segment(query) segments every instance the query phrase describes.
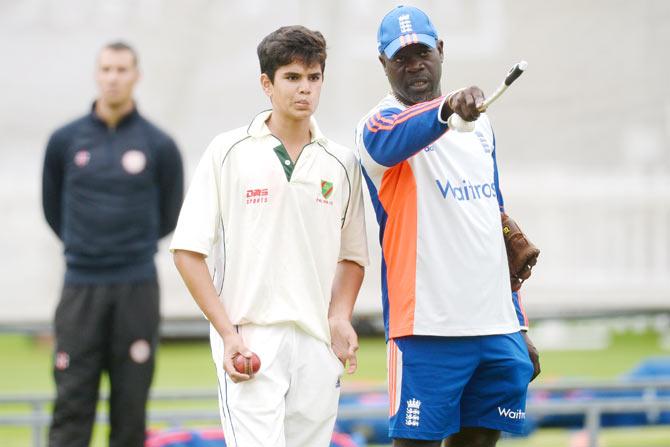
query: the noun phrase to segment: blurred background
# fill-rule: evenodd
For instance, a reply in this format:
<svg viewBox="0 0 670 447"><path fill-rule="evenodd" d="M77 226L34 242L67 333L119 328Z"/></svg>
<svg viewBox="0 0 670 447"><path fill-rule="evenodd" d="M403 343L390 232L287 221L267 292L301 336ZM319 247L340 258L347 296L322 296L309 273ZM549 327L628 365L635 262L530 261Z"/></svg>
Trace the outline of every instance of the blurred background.
<svg viewBox="0 0 670 447"><path fill-rule="evenodd" d="M425 0L408 2L427 11L445 42L443 92L473 84L492 94L511 65L523 59L530 63L527 72L489 111L496 135L502 189L508 211L543 252L531 279L524 287L524 303L532 324L531 334L546 358L541 381L565 377L619 377L649 355L670 355L670 190L670 2L663 0L545 0ZM48 335L62 280L63 262L60 244L44 222L40 201L42 159L47 138L54 129L87 112L95 95L93 72L97 52L108 41L125 39L137 49L143 78L137 89L138 109L176 138L184 156L187 183L204 148L217 133L247 124L256 113L270 106L260 88L256 46L265 35L282 25L301 24L324 32L329 50L324 86L317 118L326 136L352 147L355 123L389 90L376 51L376 30L382 16L399 2L383 0L188 0L0 0L0 49L4 55L0 77L0 147L1 259L0 323L3 363L12 364L0 372L0 392L30 391L20 378L30 377L27 365L35 369L37 390L50 391ZM207 350L198 351L207 325L178 277L164 243L157 257L161 277L163 326L165 339L196 338L193 350L176 343L162 350L202 354L204 365L209 361ZM379 264L375 219L369 206L367 216L372 261L355 311L362 332L374 335L380 329ZM214 372L201 381L181 360L157 372L157 387L214 386ZM383 341L373 337L362 345L376 361L358 377L377 385L384 382ZM666 428L659 445L670 446L670 431ZM167 369L183 378L161 376ZM569 351L577 357L559 357ZM21 363L26 352L33 356Z"/></svg>

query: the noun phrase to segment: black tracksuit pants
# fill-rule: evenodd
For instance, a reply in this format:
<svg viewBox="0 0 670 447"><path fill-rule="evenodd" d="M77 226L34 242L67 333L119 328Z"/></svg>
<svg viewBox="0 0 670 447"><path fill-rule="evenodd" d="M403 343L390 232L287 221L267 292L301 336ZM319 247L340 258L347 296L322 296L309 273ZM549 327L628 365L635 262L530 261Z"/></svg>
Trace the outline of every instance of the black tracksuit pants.
<svg viewBox="0 0 670 447"><path fill-rule="evenodd" d="M110 424L109 447L143 447L145 436L146 403L153 374L158 336L159 312L159 292L156 280L130 284L90 285L65 285L55 314L55 338L54 374L57 392L49 434L49 447L85 447L89 445L94 421L102 372L107 370L111 387L109 404Z"/></svg>

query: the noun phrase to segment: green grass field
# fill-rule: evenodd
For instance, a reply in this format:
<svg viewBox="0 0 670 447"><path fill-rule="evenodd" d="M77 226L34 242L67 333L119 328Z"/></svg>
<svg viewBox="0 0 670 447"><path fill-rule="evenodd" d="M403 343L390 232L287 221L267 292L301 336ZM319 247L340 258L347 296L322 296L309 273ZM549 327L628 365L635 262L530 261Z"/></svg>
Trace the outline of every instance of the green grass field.
<svg viewBox="0 0 670 447"><path fill-rule="evenodd" d="M550 351L542 353L542 374L538 381L554 381L560 378L614 378L628 371L646 357L657 355L670 355L667 351L662 351L656 334L648 332L640 334L615 335L609 348L601 351ZM37 394L52 393L54 388L51 376L51 346L49 341L18 335L1 335L0 340L0 350L3 360L0 370L0 395L15 394ZM159 351L153 390L215 390L216 379L207 341L164 342ZM363 338L359 353L359 369L357 373L344 379L344 387L361 384L383 385L385 380L385 342L380 338ZM608 447L670 447L670 427L638 429L612 429L604 430L601 437L602 445ZM543 430L526 439L504 439L498 444L502 447L561 447L578 444L580 433L563 430ZM22 447L31 445L29 428L0 427L0 446L5 447ZM106 427L98 426L95 433L93 446L105 446ZM0 409L0 414L28 410L24 408L13 406ZM153 409L162 405L154 404Z"/></svg>

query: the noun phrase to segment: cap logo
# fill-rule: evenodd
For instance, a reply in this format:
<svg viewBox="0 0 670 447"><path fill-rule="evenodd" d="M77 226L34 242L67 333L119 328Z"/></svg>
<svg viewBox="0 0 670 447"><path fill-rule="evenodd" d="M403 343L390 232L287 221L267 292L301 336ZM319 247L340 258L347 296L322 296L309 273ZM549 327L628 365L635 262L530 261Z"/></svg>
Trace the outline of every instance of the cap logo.
<svg viewBox="0 0 670 447"><path fill-rule="evenodd" d="M395 8L384 16L378 30L377 35L378 49L380 54L385 54L388 58L392 58L400 49L406 46L419 43L431 48L437 48L437 33L433 25L430 20L424 12L416 8L407 6L400 6Z"/></svg>
<svg viewBox="0 0 670 447"><path fill-rule="evenodd" d="M399 15L398 19L400 30L400 32L404 34L407 33L411 33L412 31L412 24L411 19L409 14Z"/></svg>

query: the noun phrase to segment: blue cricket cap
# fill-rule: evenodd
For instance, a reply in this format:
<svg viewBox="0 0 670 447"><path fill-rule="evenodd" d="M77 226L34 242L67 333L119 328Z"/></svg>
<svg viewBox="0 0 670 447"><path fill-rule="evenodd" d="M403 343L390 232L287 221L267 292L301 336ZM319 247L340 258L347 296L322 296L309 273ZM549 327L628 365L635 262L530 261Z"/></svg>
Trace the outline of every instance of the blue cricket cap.
<svg viewBox="0 0 670 447"><path fill-rule="evenodd" d="M426 45L432 48L436 48L438 39L436 30L429 18L425 13L416 7L408 6L398 6L385 15L380 25L377 37L379 54L384 53L388 58L392 58L398 50L410 44L419 43Z"/></svg>

